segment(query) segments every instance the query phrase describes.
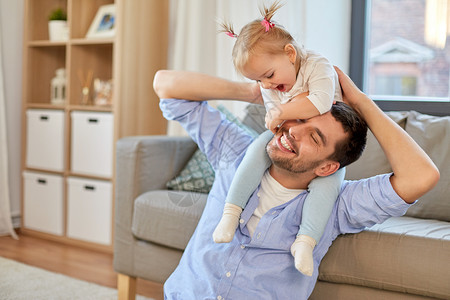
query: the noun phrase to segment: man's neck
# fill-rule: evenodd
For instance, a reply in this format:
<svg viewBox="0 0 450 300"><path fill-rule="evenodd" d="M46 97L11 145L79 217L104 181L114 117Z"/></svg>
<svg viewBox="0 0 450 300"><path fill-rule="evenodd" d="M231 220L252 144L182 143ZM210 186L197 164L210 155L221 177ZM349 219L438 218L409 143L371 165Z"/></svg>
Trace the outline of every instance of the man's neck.
<svg viewBox="0 0 450 300"><path fill-rule="evenodd" d="M284 187L290 189L307 189L308 185L313 179L317 177L314 173L310 172L300 173L293 173L277 167L272 165L269 170L271 176L279 183Z"/></svg>

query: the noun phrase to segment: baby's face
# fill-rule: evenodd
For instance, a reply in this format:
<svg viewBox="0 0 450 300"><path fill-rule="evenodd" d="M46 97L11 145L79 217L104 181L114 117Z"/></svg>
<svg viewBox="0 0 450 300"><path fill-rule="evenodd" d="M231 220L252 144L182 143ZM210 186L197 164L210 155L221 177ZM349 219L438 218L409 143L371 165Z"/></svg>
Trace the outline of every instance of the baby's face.
<svg viewBox="0 0 450 300"><path fill-rule="evenodd" d="M289 55L285 53L274 54L262 53L260 54L253 54L245 65L242 72L244 76L252 80L258 81L264 89L273 89L282 92L289 92L295 83L297 74L295 64L295 56L293 62Z"/></svg>

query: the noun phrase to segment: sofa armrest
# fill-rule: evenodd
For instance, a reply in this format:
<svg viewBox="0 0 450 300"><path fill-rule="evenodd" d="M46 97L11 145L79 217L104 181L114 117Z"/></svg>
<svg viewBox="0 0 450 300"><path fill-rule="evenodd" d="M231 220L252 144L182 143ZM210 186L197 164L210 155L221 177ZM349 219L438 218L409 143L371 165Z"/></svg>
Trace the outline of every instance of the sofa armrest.
<svg viewBox="0 0 450 300"><path fill-rule="evenodd" d="M121 215L127 212L126 218L130 219L129 223L131 226L131 221L134 199L143 193L151 190L166 189L166 182L176 176L192 155L196 148L196 144L188 137L148 136L135 136L121 139L117 142L116 149L116 181L115 179L116 216Z"/></svg>
<svg viewBox="0 0 450 300"><path fill-rule="evenodd" d="M130 249L135 241L131 230L134 207L134 200L143 193L151 190L166 189L166 182L176 176L184 166L197 148L197 145L188 137L148 136L136 136L123 138L118 141L116 145L115 198L114 251L114 268L118 271L127 274L126 270L133 267L133 256Z"/></svg>

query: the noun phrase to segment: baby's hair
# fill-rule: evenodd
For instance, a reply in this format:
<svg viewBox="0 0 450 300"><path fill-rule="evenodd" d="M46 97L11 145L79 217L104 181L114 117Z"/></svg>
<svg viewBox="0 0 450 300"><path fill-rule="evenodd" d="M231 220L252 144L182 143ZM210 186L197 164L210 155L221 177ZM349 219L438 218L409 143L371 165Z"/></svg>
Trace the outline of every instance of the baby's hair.
<svg viewBox="0 0 450 300"><path fill-rule="evenodd" d="M268 8L264 5L263 4L260 8L260 12L263 17L263 19L268 20L266 21L270 22L276 11L284 5L284 4L279 1L281 0L276 0L278 1L273 2L271 6Z"/></svg>
<svg viewBox="0 0 450 300"><path fill-rule="evenodd" d="M264 5L260 6L261 19L257 19L245 25L241 30L239 34L236 34L230 22L221 22L222 32L224 32L228 35L236 38L236 42L233 48L232 56L234 65L237 71L242 74L244 66L246 65L250 56L258 51L262 51L268 54L277 54L284 53L285 46L288 44L292 44L297 50L297 59L301 59L303 55L303 51L296 43L294 39L288 31L284 27L277 23L272 21L274 15L284 4L277 0L268 7Z"/></svg>
<svg viewBox="0 0 450 300"><path fill-rule="evenodd" d="M227 21L223 20L225 21L220 21L220 25L222 29L220 30L219 31L219 32L223 32L229 36L232 37L237 38L238 36L235 32L231 23Z"/></svg>

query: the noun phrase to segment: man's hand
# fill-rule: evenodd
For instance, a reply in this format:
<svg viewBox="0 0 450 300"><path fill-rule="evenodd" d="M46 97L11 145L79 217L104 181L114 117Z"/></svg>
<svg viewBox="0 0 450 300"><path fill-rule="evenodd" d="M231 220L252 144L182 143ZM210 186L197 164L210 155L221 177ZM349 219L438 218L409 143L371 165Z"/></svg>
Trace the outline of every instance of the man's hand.
<svg viewBox="0 0 450 300"><path fill-rule="evenodd" d="M335 67L337 73L339 78L339 82L343 92L342 97L343 95L343 100L346 104L350 105L353 109L361 115L360 111L358 110L358 106L361 101L372 101L367 95L362 92L346 74L342 72L339 68Z"/></svg>

